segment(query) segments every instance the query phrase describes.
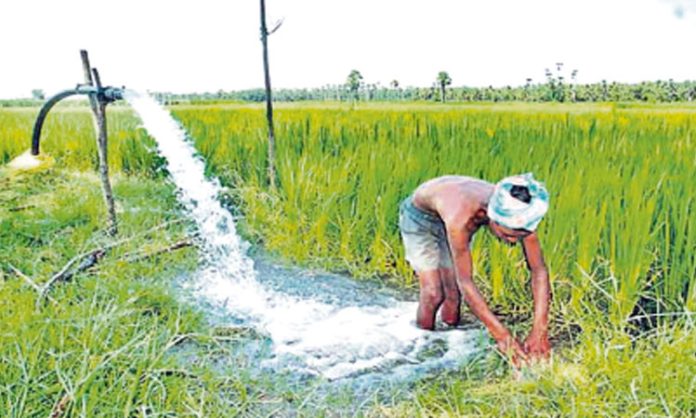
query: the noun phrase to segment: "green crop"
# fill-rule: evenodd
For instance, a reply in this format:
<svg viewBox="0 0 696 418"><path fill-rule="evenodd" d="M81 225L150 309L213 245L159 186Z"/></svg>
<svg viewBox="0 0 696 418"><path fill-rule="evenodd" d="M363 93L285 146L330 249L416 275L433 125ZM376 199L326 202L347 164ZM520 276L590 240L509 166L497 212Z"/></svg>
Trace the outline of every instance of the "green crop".
<svg viewBox="0 0 696 418"><path fill-rule="evenodd" d="M696 116L692 108L615 108L611 106L479 106L379 105L357 109L335 105L330 107L288 105L277 109L279 190L270 190L266 183L265 123L262 110L254 106L203 106L174 108L175 114L190 134L210 171L229 187L230 198L244 217L241 225L248 238L291 260L365 276L379 276L410 287L414 277L404 260L396 222L398 205L420 182L443 173L468 175L494 182L505 176L530 171L545 182L551 194L551 208L539 230L559 309L574 312L593 312L596 305L618 323L640 308L654 312L696 308L696 230L693 212L696 193L691 185L696 175L696 147L693 128ZM497 305L512 307L529 306L521 252L497 243L483 232L473 247L477 280ZM57 158L59 165L92 170L97 164L90 116L85 108L67 108L51 112L44 130L42 150ZM116 107L109 112L110 162L113 171L156 177L162 175L162 161L153 153L154 144L131 112ZM31 110L2 112L0 156L4 162L28 147L34 115Z"/></svg>
<svg viewBox="0 0 696 418"><path fill-rule="evenodd" d="M554 287L558 311L595 312L597 306L619 324L637 309L660 311L696 307L696 268L693 205L696 192L690 185L696 175L696 145L693 128L696 115L691 109L616 109L612 107L482 107L452 106L377 106L358 109L303 106L281 107L277 112L279 191L271 191L265 184L265 135L262 111L254 108L220 107L175 109L175 114L193 137L211 172L221 177L245 215L244 226L248 235L269 249L293 260L350 272L356 275L379 275L410 286L414 279L403 258L396 222L398 205L419 183L431 177L446 174L470 175L494 182L508 175L530 171L545 182L551 194L551 208L539 231ZM478 282L489 291L495 304L524 309L530 305L521 252L497 243L483 232L473 247Z"/></svg>
<svg viewBox="0 0 696 418"><path fill-rule="evenodd" d="M551 208L538 229L553 287L553 326L577 333L576 323L584 331L557 365L529 384L518 385L500 376L504 367L475 362L476 372L444 376L446 391L430 391L430 380L417 384L413 404L376 405L375 415L490 415L504 404L504 415L539 415L542 409L550 415L687 415L693 411L693 313L696 308L696 138L695 107L531 104L467 105L381 104L356 107L338 104L286 104L276 109L278 189L270 189L266 177L266 134L263 107L246 105L174 107L174 114L190 134L211 175L219 177L226 189L223 199L238 216L246 239L295 263L381 278L396 286L415 287L414 276L405 260L397 226L398 204L422 181L443 174L465 174L494 182L508 175L532 171L551 191ZM204 328L197 316L179 308L162 283L176 271L192 268L193 254L173 256L171 268L140 263L127 268L105 261L102 274L87 275L55 292L65 308L34 309L35 291L10 278L5 264L10 262L34 277L47 277L76 253L90 247L104 217L98 181L62 174L62 170L94 172L97 164L92 123L87 107L58 108L48 115L41 148L56 159L56 172L34 179L30 188L18 191L18 180L0 179L2 190L0 257L5 316L0 341L0 400L11 415L47 413L65 392L73 396L72 414L101 410L125 416L147 403L158 411L183 411L195 402L212 416L232 411L243 414L263 402L268 391L243 373L223 381L196 368L203 381L190 383L186 375L142 378L144 371L171 367L170 358L160 356L171 336ZM154 143L131 111L114 106L108 112L110 166L115 177L115 192L126 236L163 218L180 216ZM532 306L527 273L520 248L507 247L482 230L474 242L475 279L498 311L530 315ZM4 164L28 148L37 109L0 109L0 163ZM28 197L37 190L52 197L50 202ZM148 316L152 305L161 305L162 318ZM221 383L232 395L225 397L215 392ZM331 405L317 404L318 410L331 411ZM156 219L145 216L154 207Z"/></svg>

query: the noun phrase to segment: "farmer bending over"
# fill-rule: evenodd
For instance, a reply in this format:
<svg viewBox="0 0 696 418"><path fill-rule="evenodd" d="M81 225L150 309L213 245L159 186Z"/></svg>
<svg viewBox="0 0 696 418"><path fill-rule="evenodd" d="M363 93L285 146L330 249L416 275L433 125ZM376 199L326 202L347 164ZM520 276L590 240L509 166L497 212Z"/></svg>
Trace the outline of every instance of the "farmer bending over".
<svg viewBox="0 0 696 418"><path fill-rule="evenodd" d="M461 294L472 311L485 325L500 351L511 356L514 364L529 358L547 358L551 349L547 333L550 290L548 276L538 238L535 230L548 208L548 192L530 173L506 178L495 185L475 178L460 176L444 176L424 182L400 206L399 225L406 252L406 258L418 275L420 287L419 307L417 313L417 326L430 330L434 328L436 312L441 305L441 320L455 327L460 319ZM473 235L483 226L487 226L495 236L511 245L521 241L531 278L534 306L533 328L522 346L491 311L472 280L472 261L470 246Z"/></svg>

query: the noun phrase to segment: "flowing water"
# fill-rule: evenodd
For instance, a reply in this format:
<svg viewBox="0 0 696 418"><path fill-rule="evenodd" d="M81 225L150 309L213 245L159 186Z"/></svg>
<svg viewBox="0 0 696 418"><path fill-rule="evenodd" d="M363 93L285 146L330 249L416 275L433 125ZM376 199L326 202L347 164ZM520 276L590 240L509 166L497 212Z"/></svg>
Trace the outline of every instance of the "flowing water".
<svg viewBox="0 0 696 418"><path fill-rule="evenodd" d="M127 91L124 96L140 116L144 126L157 143L158 151L167 161L167 168L179 191L178 196L197 226L201 237L201 268L193 275L185 279L183 285L185 292L207 311L218 325L232 324L251 327L269 339L269 348L258 360L263 369L289 371L303 376L314 375L330 380L383 379L412 380L434 370L451 369L464 363L483 346L485 335L481 330L454 329L431 332L419 330L414 323L417 304L383 291L377 286L356 282L344 277L280 267L262 259L253 260L249 255L249 245L237 235L234 218L217 200L221 187L216 179L205 178L204 164L184 131L166 110L148 95Z"/></svg>

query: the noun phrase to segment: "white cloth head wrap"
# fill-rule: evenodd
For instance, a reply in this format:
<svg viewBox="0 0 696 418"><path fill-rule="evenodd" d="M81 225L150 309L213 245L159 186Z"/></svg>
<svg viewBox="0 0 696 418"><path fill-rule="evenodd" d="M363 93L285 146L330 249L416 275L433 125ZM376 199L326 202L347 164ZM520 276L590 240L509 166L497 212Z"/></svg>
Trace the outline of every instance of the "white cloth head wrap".
<svg viewBox="0 0 696 418"><path fill-rule="evenodd" d="M489 219L505 227L513 229L523 229L534 232L548 209L549 203L549 195L544 185L534 179L532 173L527 173L505 178L497 183L488 205L487 212ZM528 189L531 198L530 202L526 203L511 195L512 186L523 186Z"/></svg>

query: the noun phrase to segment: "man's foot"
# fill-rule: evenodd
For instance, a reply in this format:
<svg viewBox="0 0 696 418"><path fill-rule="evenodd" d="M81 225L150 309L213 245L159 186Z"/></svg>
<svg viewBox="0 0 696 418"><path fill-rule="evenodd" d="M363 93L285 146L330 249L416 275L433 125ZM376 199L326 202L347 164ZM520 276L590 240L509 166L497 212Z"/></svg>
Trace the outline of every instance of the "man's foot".
<svg viewBox="0 0 696 418"><path fill-rule="evenodd" d="M459 325L460 321L460 302L457 300L445 300L442 305L441 312L441 317L443 322L450 326L455 326Z"/></svg>
<svg viewBox="0 0 696 418"><path fill-rule="evenodd" d="M435 310L430 307L426 305L420 304L417 313L416 323L417 327L424 330L428 330L432 331L435 327Z"/></svg>

